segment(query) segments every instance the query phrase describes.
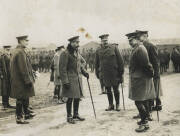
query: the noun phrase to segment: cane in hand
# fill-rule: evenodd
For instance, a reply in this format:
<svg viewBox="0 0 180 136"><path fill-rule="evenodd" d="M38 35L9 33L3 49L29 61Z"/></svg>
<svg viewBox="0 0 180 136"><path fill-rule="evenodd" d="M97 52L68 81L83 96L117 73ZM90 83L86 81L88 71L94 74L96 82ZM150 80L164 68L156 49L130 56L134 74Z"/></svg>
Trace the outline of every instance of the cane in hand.
<svg viewBox="0 0 180 136"><path fill-rule="evenodd" d="M124 96L123 86L121 82L122 93L123 103L123 107L125 111L125 107Z"/></svg>
<svg viewBox="0 0 180 136"><path fill-rule="evenodd" d="M93 108L95 118L96 120L96 114L94 104L92 94L89 82L89 79L87 77L87 81L89 89L91 99Z"/></svg>
<svg viewBox="0 0 180 136"><path fill-rule="evenodd" d="M159 89L160 79L157 79L157 95L156 102L159 97ZM156 108L157 112L157 117L159 123L159 113L158 108ZM156 105L157 105L157 104L156 103Z"/></svg>

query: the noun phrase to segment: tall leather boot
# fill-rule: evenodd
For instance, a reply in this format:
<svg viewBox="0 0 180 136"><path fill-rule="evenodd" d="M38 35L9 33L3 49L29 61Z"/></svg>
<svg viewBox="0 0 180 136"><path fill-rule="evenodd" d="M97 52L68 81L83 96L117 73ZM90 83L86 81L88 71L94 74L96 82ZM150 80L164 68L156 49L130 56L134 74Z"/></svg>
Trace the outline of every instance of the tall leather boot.
<svg viewBox="0 0 180 136"><path fill-rule="evenodd" d="M22 113L22 109L23 107L22 103L23 103L21 99L17 99L16 102L16 123L19 124L28 124L29 122L24 121Z"/></svg>
<svg viewBox="0 0 180 136"><path fill-rule="evenodd" d="M114 93L114 95L116 103L116 111L120 111L119 104L119 98L120 100L119 96L120 98L120 93L118 92L119 93Z"/></svg>
<svg viewBox="0 0 180 136"><path fill-rule="evenodd" d="M153 121L153 120L150 110L150 103L149 105L150 101L151 100L147 100L143 102L146 112L147 116L147 120L149 121Z"/></svg>
<svg viewBox="0 0 180 136"><path fill-rule="evenodd" d="M23 103L23 109L25 117L25 120L30 119L31 119L36 115L31 113L30 114L29 108L28 110L29 104L29 99L24 99L22 105Z"/></svg>
<svg viewBox="0 0 180 136"><path fill-rule="evenodd" d="M109 103L109 107L106 109L105 110L105 111L109 111L114 110L113 97L112 92L108 90L107 93L107 95Z"/></svg>
<svg viewBox="0 0 180 136"><path fill-rule="evenodd" d="M74 112L73 119L81 121L84 121L86 119L81 117L80 117L78 112L79 108L79 103L80 99L74 99L73 108Z"/></svg>
<svg viewBox="0 0 180 136"><path fill-rule="evenodd" d="M72 112L72 103L73 99L72 98L68 98L66 105L67 115L67 122L71 124L75 124L75 120L74 122L71 112Z"/></svg>

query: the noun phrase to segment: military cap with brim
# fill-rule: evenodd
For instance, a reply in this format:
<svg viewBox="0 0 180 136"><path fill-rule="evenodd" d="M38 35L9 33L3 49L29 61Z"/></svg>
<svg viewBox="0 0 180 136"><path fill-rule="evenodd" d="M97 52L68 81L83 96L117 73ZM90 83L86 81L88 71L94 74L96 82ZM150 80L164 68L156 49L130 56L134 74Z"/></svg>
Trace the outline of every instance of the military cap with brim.
<svg viewBox="0 0 180 136"><path fill-rule="evenodd" d="M64 46L60 46L56 48L59 50L61 49L64 48Z"/></svg>
<svg viewBox="0 0 180 136"><path fill-rule="evenodd" d="M3 49L10 48L12 47L10 45L6 45L2 47L5 48Z"/></svg>
<svg viewBox="0 0 180 136"><path fill-rule="evenodd" d="M138 35L141 34L148 34L148 31L146 31L136 30L136 32Z"/></svg>
<svg viewBox="0 0 180 136"><path fill-rule="evenodd" d="M71 42L79 39L79 36L76 36L69 38L68 41Z"/></svg>
<svg viewBox="0 0 180 136"><path fill-rule="evenodd" d="M129 40L132 39L137 38L137 32L131 32L133 33L129 33L124 36L127 36Z"/></svg>
<svg viewBox="0 0 180 136"><path fill-rule="evenodd" d="M29 41L27 38L29 37L26 35L22 36L19 36L15 38L18 40L25 40Z"/></svg>
<svg viewBox="0 0 180 136"><path fill-rule="evenodd" d="M118 46L120 44L114 43L112 45Z"/></svg>
<svg viewBox="0 0 180 136"><path fill-rule="evenodd" d="M108 34L104 34L99 36L100 39L104 39L108 37L110 35Z"/></svg>

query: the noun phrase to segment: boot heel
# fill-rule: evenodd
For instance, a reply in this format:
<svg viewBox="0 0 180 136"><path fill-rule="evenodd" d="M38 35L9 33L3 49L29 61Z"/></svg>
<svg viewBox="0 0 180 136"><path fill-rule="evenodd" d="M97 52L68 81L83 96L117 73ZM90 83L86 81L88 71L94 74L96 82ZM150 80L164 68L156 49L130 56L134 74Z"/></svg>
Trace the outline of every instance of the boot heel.
<svg viewBox="0 0 180 136"><path fill-rule="evenodd" d="M68 117L67 120L67 122L71 124L75 124L75 122L73 118L72 117Z"/></svg>

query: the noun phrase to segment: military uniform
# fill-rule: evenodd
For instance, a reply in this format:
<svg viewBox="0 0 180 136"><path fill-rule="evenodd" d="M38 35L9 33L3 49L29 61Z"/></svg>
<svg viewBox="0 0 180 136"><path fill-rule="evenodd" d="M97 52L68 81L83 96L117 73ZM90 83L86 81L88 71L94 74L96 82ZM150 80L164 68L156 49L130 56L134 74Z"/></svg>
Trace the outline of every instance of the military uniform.
<svg viewBox="0 0 180 136"><path fill-rule="evenodd" d="M129 69L129 98L135 101L135 104L139 112L141 120L141 121L137 123L141 126L135 130L138 132L143 132L149 129L148 121L149 115L149 108L148 101L151 99L157 98L156 97L153 81L152 76L153 78L153 68L151 64L150 63L148 54L147 50L144 46L140 44L139 40L137 40L137 34L135 31L134 33L130 33L126 35L128 37L130 44L133 48L132 52L131 53ZM133 43L132 41L137 41L137 43Z"/></svg>
<svg viewBox="0 0 180 136"><path fill-rule="evenodd" d="M53 59L54 66L53 64L54 68L53 67L54 71L54 83L55 87L54 92L54 96L58 95L56 96L58 96L58 100L62 99L61 95L62 91L62 83L60 79L59 65L61 53L64 51L61 49L65 47L63 46L61 46L57 48L57 52L54 56L54 61Z"/></svg>
<svg viewBox="0 0 180 136"><path fill-rule="evenodd" d="M156 106L154 106L154 102L153 101L155 100L151 100L149 101L150 107L149 106L151 112L152 109L156 110L155 109L161 110L162 108L161 101L160 97L163 95L162 90L161 84L160 73L159 60L158 56L158 52L157 47L153 45L153 44L148 41L143 41L143 45L144 45L148 53L149 60L152 65L154 72L153 80L156 93ZM137 34L138 32L138 36L139 36L145 33L146 34L149 32L145 31L140 31L136 30Z"/></svg>
<svg viewBox="0 0 180 136"><path fill-rule="evenodd" d="M78 42L79 40L79 36L77 36L69 39L69 43L70 42L67 48L61 55L59 64L60 78L62 82L63 86L62 91L62 97L67 97L68 99L66 104L67 116L67 122L74 124L75 123L74 120L77 119L81 121L82 121L85 119L80 117L78 112L79 108L79 104L80 98L84 97L83 96L82 79L81 73L82 74L88 78L89 78L89 74L86 72L82 66L81 62L81 58L77 50L72 47L71 42ZM73 118L71 113L72 107L72 102L74 102L73 109L74 109L74 113Z"/></svg>
<svg viewBox="0 0 180 136"><path fill-rule="evenodd" d="M16 119L17 123L23 124L28 122L26 122L22 121L23 117L23 111L25 115L25 119L33 118L32 117L28 110L28 106L29 98L35 95L34 86L34 82L35 82L32 70L30 59L25 51L25 46L23 45L18 45L14 51L12 53L12 57L10 63L11 69L10 67L11 79L11 91L10 95L11 97L16 99L16 114L17 118ZM25 40L27 39L27 36L20 36L22 37L17 37L18 41Z"/></svg>
<svg viewBox="0 0 180 136"><path fill-rule="evenodd" d="M180 53L178 49L177 48L173 48L173 50L171 54L171 59L173 63L174 67L176 73L180 72Z"/></svg>
<svg viewBox="0 0 180 136"><path fill-rule="evenodd" d="M0 56L0 94L2 97L2 103L4 108L12 108L12 106L10 106L9 102L9 98L11 90L10 74L10 54L9 54L6 52L4 53ZM9 48L12 46L4 46L4 50L5 48Z"/></svg>
<svg viewBox="0 0 180 136"><path fill-rule="evenodd" d="M117 47L109 45L105 45L107 46L103 46L96 51L95 68L97 78L99 78L100 73L101 73L101 77L107 91L107 95L109 103L109 106L107 110L106 108L106 111L113 110L114 108L113 101L113 97L112 93L111 88L112 87L114 91L114 95L116 102L116 110L120 111L119 110L119 92L118 87L119 89L119 84L123 82L123 80L124 66L122 57ZM105 41L108 36L109 35L103 35L99 37L104 40L103 38L105 38Z"/></svg>

